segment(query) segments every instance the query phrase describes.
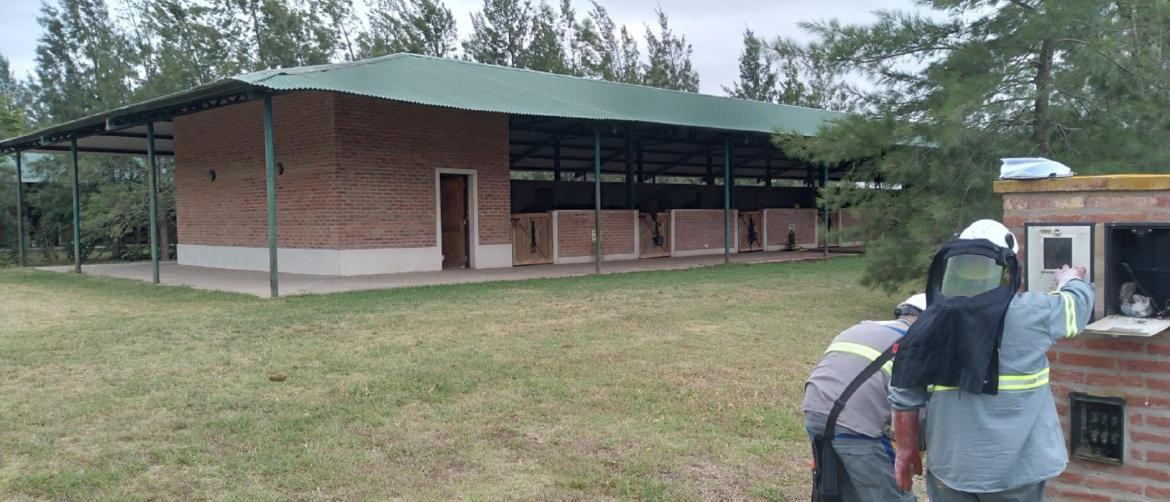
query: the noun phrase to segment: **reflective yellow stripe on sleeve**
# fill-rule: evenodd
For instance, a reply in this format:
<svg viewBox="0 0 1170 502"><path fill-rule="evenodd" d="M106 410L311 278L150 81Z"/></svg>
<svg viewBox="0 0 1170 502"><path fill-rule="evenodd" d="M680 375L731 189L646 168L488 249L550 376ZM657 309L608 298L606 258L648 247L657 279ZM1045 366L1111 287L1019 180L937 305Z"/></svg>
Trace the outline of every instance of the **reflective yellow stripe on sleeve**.
<svg viewBox="0 0 1170 502"><path fill-rule="evenodd" d="M839 352L852 354L860 356L872 362L881 356L882 352L862 344L850 342L836 342L831 344L825 352L826 354L832 352ZM882 367L883 371L888 375L892 375L892 361L887 361Z"/></svg>
<svg viewBox="0 0 1170 502"><path fill-rule="evenodd" d="M1045 386L1049 383L1050 368L1046 368L1036 373L1021 375L1000 375L998 387L999 391L1029 390ZM938 385L928 386L928 392L947 391L958 390L959 387Z"/></svg>
<svg viewBox="0 0 1170 502"><path fill-rule="evenodd" d="M1077 328L1075 306L1075 302L1070 293L1061 291L1060 293L1065 314L1066 326L1066 337L1074 337L1077 333Z"/></svg>

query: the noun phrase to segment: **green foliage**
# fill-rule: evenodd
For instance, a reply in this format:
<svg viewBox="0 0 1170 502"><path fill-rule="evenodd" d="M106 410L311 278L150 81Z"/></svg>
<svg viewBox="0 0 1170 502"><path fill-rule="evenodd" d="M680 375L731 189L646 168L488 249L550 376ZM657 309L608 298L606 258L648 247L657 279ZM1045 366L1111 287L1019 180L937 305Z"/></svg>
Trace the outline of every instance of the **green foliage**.
<svg viewBox="0 0 1170 502"><path fill-rule="evenodd" d="M699 77L690 60L692 48L683 35L675 35L670 28L666 14L659 8L656 13L659 32L655 34L650 27L646 28L646 39L648 62L642 64L643 83L648 86L693 92L697 92L699 87Z"/></svg>
<svg viewBox="0 0 1170 502"><path fill-rule="evenodd" d="M834 21L804 24L819 40L798 52L809 66L868 77L876 87L864 95L865 112L826 127L816 139L777 135L777 143L798 157L846 169L846 182L822 193L824 200L834 207L852 206L861 218L856 235L868 240L866 283L891 289L922 280L929 258L937 246L974 219L1001 216L1001 201L991 191L1001 157L1043 155L1062 161L1081 173L1148 170L1165 165L1170 126L1159 113L1170 105L1170 66L1163 55L1170 46L1170 2L1021 1L1009 2L957 0L935 2L936 16L884 11L872 25L846 27Z"/></svg>
<svg viewBox="0 0 1170 502"><path fill-rule="evenodd" d="M455 20L451 12L441 1L431 0L376 0L371 6L369 18L369 31L362 43L364 56L372 57L401 52L429 55L439 57L447 57L452 55L456 48L457 33Z"/></svg>
<svg viewBox="0 0 1170 502"><path fill-rule="evenodd" d="M473 31L470 38L462 43L466 57L478 62L506 66L520 67L524 61L528 44L531 38L532 8L528 0L484 0L483 11L472 14Z"/></svg>
<svg viewBox="0 0 1170 502"><path fill-rule="evenodd" d="M731 87L723 86L724 92L731 96L758 101L775 102L778 96L777 85L778 76L767 56L763 51L764 43L749 29L745 29L743 37L744 49L740 56L739 63L740 77Z"/></svg>

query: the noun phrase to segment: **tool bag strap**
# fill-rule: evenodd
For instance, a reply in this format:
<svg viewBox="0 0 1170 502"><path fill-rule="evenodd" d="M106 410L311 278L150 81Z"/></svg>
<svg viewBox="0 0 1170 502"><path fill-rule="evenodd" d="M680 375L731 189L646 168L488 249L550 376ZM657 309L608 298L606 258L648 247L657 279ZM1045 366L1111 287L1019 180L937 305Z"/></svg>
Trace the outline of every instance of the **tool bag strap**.
<svg viewBox="0 0 1170 502"><path fill-rule="evenodd" d="M830 441L835 435L835 430L837 419L848 401L858 388L874 374L881 369L884 364L892 359L896 350L896 343L888 348L872 361L852 380L835 401L826 421L823 436Z"/></svg>

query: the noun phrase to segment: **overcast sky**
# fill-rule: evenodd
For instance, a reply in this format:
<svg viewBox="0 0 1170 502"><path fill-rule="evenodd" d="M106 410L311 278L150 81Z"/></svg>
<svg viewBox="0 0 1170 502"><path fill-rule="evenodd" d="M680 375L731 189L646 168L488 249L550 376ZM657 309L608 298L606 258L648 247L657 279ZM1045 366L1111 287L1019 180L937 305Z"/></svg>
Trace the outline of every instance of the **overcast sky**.
<svg viewBox="0 0 1170 502"><path fill-rule="evenodd" d="M914 0L602 0L615 22L629 27L641 40L645 24L652 23L655 7L661 5L667 13L674 32L684 34L693 47L693 62L700 75L701 92L713 94L723 94L721 86L731 84L737 77L737 59L742 47L742 31L746 27L769 39L779 36L788 36L803 40L808 38L796 24L801 21L836 18L849 23L865 22L872 19L872 12L883 9L915 9ZM18 78L22 78L33 68L36 42L42 31L36 21L40 0L0 0L0 53L9 59ZM470 13L480 9L483 0L444 0L457 19L460 38L464 38L470 31ZM588 0L572 0L580 15L590 8ZM106 0L111 7L121 8L125 0ZM355 0L354 4L362 4L365 0Z"/></svg>

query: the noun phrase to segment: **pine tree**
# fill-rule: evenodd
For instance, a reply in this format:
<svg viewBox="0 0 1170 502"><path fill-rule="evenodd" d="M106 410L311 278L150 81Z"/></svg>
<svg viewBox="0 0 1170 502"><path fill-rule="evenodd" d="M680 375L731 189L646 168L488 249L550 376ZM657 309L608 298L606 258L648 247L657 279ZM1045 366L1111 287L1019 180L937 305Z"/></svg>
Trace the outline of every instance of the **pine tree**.
<svg viewBox="0 0 1170 502"><path fill-rule="evenodd" d="M224 40L231 42L231 48L226 54L236 60L240 67L250 70L293 67L328 63L337 51L337 41L329 21L323 18L318 5L321 0L294 3L278 0L215 0L212 5L214 22L221 32Z"/></svg>
<svg viewBox="0 0 1170 502"><path fill-rule="evenodd" d="M520 66L530 69L562 74L572 74L572 68L566 58L565 49L562 44L561 35L558 31L558 19L556 11L545 2L541 2L531 22L531 40L525 51Z"/></svg>
<svg viewBox="0 0 1170 502"><path fill-rule="evenodd" d="M660 9L655 9L659 31L657 35L648 26L645 33L648 58L648 62L642 64L643 83L649 86L693 92L697 92L699 87L699 76L692 66L690 59L692 48L684 36L676 36L669 27L667 15Z"/></svg>
<svg viewBox="0 0 1170 502"><path fill-rule="evenodd" d="M363 53L368 57L400 52L404 52L443 57L449 57L455 52L457 38L456 23L450 10L439 0L377 0L371 7L369 20L370 30L363 44Z"/></svg>
<svg viewBox="0 0 1170 502"><path fill-rule="evenodd" d="M360 54L359 40L362 33L356 17L351 0L318 0L316 7L320 12L325 25L329 27L329 35L333 38L332 45L336 47L337 53L336 59L351 61L358 59Z"/></svg>
<svg viewBox="0 0 1170 502"><path fill-rule="evenodd" d="M740 73L739 80L729 88L724 85L723 90L730 96L757 101L770 102L776 101L778 95L777 88L777 75L770 62L763 51L764 43L749 29L745 29L743 37L744 47L740 57L739 65Z"/></svg>
<svg viewBox="0 0 1170 502"><path fill-rule="evenodd" d="M592 2L592 8L585 19L580 22L575 39L577 50L575 65L581 75L612 81L631 83L642 83L639 49L636 42L624 26L619 28L610 17L607 10L597 2Z"/></svg>
<svg viewBox="0 0 1170 502"><path fill-rule="evenodd" d="M121 106L128 102L136 76L132 64L133 52L126 36L118 30L102 0L60 0L59 6L44 4L38 19L44 30L37 47L33 91L37 96L34 119L41 124L57 123Z"/></svg>
<svg viewBox="0 0 1170 502"><path fill-rule="evenodd" d="M863 220L857 236L868 241L866 283L895 290L910 283L920 287L931 255L943 241L974 219L1000 216L1002 202L990 191L1002 157L1041 155L1059 160L1084 173L1108 169L1140 171L1150 168L1149 160L1166 158L1164 143L1170 140L1170 126L1151 116L1170 105L1165 49L1170 48L1170 8L1143 1L1118 2L1017 0L1006 4L990 0L940 2L935 15L882 12L871 26L843 26L835 22L805 25L820 39L807 49L810 56L834 69L852 71L871 80L876 87L865 94L865 114L851 116L825 129L816 138L776 137L788 153L819 163L848 167L846 182L822 194L833 207L852 206ZM872 190L859 185L876 181L896 189Z"/></svg>
<svg viewBox="0 0 1170 502"><path fill-rule="evenodd" d="M470 38L462 43L466 57L477 62L515 67L523 63L531 36L532 8L528 1L514 0L485 0L482 11L472 14L473 31Z"/></svg>

